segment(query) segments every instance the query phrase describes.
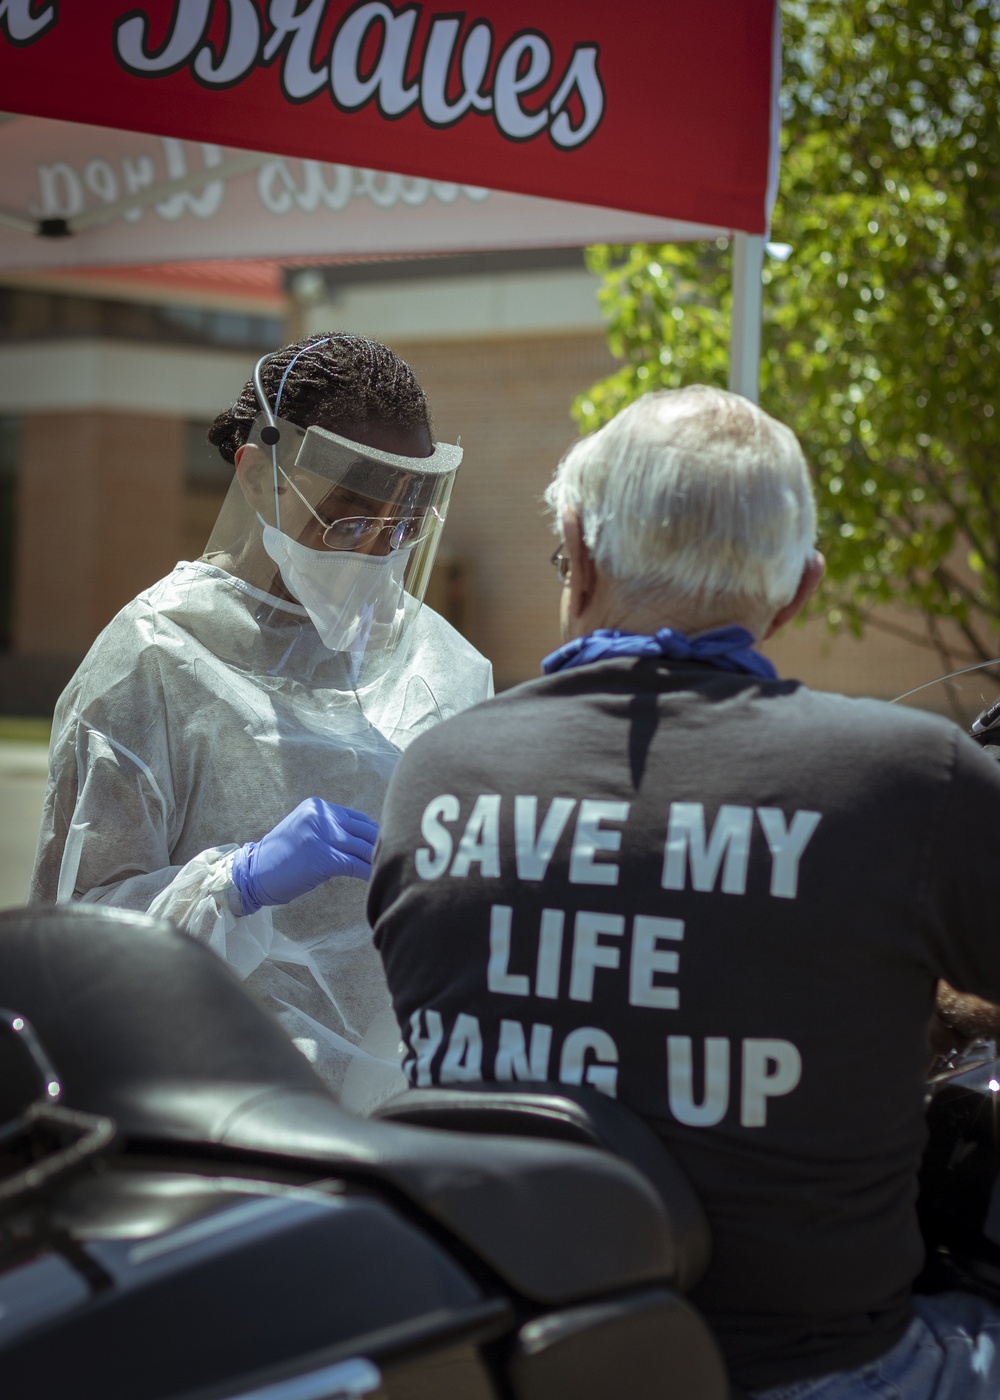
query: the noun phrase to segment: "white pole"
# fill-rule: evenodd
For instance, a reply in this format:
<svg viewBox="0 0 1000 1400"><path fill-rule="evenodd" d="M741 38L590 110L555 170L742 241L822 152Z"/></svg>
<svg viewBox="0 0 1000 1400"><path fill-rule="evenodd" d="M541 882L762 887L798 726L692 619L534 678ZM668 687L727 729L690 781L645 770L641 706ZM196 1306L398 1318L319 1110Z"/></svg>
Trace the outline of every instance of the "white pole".
<svg viewBox="0 0 1000 1400"><path fill-rule="evenodd" d="M765 236L736 232L734 238L732 286L732 302L728 388L756 403L759 399L761 322L762 312L762 277Z"/></svg>

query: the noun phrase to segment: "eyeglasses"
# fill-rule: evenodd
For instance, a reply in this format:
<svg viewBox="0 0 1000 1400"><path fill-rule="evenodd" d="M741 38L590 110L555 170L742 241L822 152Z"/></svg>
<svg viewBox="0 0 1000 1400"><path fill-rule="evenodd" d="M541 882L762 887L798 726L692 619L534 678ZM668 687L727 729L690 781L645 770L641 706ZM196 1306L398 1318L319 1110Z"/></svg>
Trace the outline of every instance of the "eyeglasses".
<svg viewBox="0 0 1000 1400"><path fill-rule="evenodd" d="M570 557L563 552L565 546L561 543L551 556L549 561L556 570L560 584L565 585L569 576L571 565Z"/></svg>
<svg viewBox="0 0 1000 1400"><path fill-rule="evenodd" d="M322 543L329 551L366 550L383 554L414 545L427 537L439 524L443 525L444 517L432 506L424 514L417 516L374 517L352 516L326 520L316 511L288 473L279 465L278 469L309 512L322 528Z"/></svg>
<svg viewBox="0 0 1000 1400"><path fill-rule="evenodd" d="M347 517L336 519L325 526L322 536L324 546L331 550L356 550L368 548L377 542L384 547L379 550L383 553L411 546L428 536L438 523L443 523L443 517L431 506L424 515L403 517ZM317 519L322 523L322 518L317 515Z"/></svg>

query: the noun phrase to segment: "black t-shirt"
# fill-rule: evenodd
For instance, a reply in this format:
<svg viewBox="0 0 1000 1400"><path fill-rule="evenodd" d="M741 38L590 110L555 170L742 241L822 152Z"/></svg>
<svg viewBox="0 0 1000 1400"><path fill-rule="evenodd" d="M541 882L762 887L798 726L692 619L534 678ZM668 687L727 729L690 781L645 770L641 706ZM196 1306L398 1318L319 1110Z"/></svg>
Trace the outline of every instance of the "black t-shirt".
<svg viewBox="0 0 1000 1400"><path fill-rule="evenodd" d="M928 1025L937 977L968 993L1000 1001L1000 771L953 724L920 712L722 672L703 664L628 658L575 668L512 690L435 728L410 746L390 783L368 909L408 1051L405 1066L412 1084L531 1079L591 1084L635 1109L660 1133L699 1191L713 1229L713 1262L694 1296L717 1330L737 1384L753 1389L860 1365L884 1352L903 1332L923 1251L913 1208L925 1131L922 1109Z"/></svg>

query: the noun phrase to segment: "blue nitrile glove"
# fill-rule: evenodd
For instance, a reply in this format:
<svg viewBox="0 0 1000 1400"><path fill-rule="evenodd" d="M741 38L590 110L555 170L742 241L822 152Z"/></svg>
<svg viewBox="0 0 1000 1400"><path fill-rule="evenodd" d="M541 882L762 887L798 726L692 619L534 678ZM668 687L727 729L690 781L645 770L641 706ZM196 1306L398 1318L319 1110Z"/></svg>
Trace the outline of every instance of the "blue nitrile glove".
<svg viewBox="0 0 1000 1400"><path fill-rule="evenodd" d="M258 842L248 842L233 854L231 876L241 899L243 915L253 914L264 905L283 905L335 876L351 876L366 880L370 877L373 851L378 832L377 823L361 812L312 797L303 801Z"/></svg>

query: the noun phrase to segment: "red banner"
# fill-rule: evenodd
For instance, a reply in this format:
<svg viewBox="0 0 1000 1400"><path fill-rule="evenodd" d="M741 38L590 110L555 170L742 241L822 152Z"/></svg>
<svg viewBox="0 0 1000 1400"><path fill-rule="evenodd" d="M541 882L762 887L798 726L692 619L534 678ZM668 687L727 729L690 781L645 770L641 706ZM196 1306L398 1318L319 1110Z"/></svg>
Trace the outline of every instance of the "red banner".
<svg viewBox="0 0 1000 1400"><path fill-rule="evenodd" d="M759 233L765 232L774 173L777 3L773 0L636 0L615 6L604 0L472 0L462 13L444 0L362 0L145 0L0 0L0 105L5 110L464 183Z"/></svg>

